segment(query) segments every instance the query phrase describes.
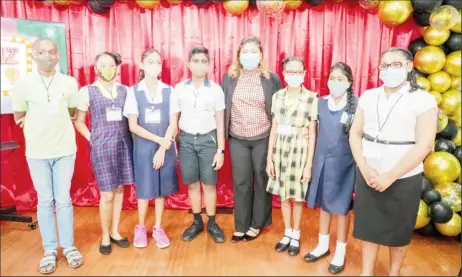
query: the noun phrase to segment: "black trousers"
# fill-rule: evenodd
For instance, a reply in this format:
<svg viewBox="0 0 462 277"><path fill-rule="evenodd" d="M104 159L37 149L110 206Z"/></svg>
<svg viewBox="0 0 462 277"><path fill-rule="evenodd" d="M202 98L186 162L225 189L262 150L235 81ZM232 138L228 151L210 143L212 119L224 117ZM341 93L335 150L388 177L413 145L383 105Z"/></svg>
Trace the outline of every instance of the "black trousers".
<svg viewBox="0 0 462 277"><path fill-rule="evenodd" d="M229 140L229 147L231 155L233 183L234 199L234 210L235 230L244 233L248 231L250 227L260 229L270 225L272 221L272 195L265 190L268 182L268 177L266 171L266 167L268 144L269 137L257 140L246 140L231 137Z"/></svg>

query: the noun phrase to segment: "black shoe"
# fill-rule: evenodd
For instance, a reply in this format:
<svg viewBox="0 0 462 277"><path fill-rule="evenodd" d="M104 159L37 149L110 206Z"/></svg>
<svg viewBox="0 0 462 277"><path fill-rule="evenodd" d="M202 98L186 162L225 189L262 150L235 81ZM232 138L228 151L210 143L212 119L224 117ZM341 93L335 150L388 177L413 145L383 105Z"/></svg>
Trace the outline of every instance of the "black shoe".
<svg viewBox="0 0 462 277"><path fill-rule="evenodd" d="M338 274L340 273L344 270L345 266L345 261L344 264L342 266L338 266L331 264L329 264L328 270L330 273L336 275L334 274Z"/></svg>
<svg viewBox="0 0 462 277"><path fill-rule="evenodd" d="M244 241L250 241L254 240L260 235L261 229L260 232L257 233L251 229L248 230L256 235L254 236L250 236L252 235L245 234L243 238Z"/></svg>
<svg viewBox="0 0 462 277"><path fill-rule="evenodd" d="M112 252L112 248L111 244L107 245L103 245L101 244L99 248L99 252L104 255L107 255L111 253Z"/></svg>
<svg viewBox="0 0 462 277"><path fill-rule="evenodd" d="M284 244L280 242L277 243L275 248L276 252L280 252L279 253L286 251L289 248L290 244L290 242L291 238L287 236L283 236L286 237L290 240L289 241L287 244Z"/></svg>
<svg viewBox="0 0 462 277"><path fill-rule="evenodd" d="M204 228L204 225L205 224L194 221L192 225L185 230L182 237L184 241L190 241L194 239L198 234L202 232Z"/></svg>
<svg viewBox="0 0 462 277"><path fill-rule="evenodd" d="M236 243L243 240L245 235L244 233L243 235L239 236L233 235L231 241L231 242Z"/></svg>
<svg viewBox="0 0 462 277"><path fill-rule="evenodd" d="M129 243L128 238L123 238L119 240L113 239L111 236L110 238L110 242L115 244L122 248L127 248L129 247Z"/></svg>
<svg viewBox="0 0 462 277"><path fill-rule="evenodd" d="M225 241L225 237L224 233L221 228L220 228L216 222L208 222L207 226L207 230L210 235L211 235L213 240L218 243L221 243Z"/></svg>
<svg viewBox="0 0 462 277"><path fill-rule="evenodd" d="M295 256L299 254L300 250L300 241L295 239L291 239L298 242L298 246L294 246L290 244L288 248L288 252L290 256Z"/></svg>
<svg viewBox="0 0 462 277"><path fill-rule="evenodd" d="M313 262L314 262L324 257L329 255L330 254L330 250L328 250L328 251L320 256L316 256L310 253L307 253L304 258L305 261L310 263Z"/></svg>

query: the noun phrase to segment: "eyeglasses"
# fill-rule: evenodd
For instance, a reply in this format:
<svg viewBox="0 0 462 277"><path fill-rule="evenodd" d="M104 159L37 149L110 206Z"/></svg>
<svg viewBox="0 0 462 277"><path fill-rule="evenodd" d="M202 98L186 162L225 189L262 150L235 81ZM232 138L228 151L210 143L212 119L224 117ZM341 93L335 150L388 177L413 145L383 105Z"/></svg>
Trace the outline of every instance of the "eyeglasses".
<svg viewBox="0 0 462 277"><path fill-rule="evenodd" d="M294 75L301 76L305 74L305 71L284 71L284 74L290 75Z"/></svg>
<svg viewBox="0 0 462 277"><path fill-rule="evenodd" d="M101 65L96 66L101 69L106 68L116 68L116 66L114 65L109 65L99 64Z"/></svg>
<svg viewBox="0 0 462 277"><path fill-rule="evenodd" d="M383 71L388 69L389 68L395 69L403 67L405 65L401 62L394 62L390 64L387 64L383 63L377 66L378 70Z"/></svg>

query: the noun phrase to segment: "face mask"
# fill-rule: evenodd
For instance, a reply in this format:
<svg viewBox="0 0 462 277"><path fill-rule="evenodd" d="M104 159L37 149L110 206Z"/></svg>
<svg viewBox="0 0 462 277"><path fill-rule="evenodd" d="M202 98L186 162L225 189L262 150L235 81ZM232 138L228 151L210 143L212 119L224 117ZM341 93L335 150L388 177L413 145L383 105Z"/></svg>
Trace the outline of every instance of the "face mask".
<svg viewBox="0 0 462 277"><path fill-rule="evenodd" d="M197 77L202 77L206 76L209 70L209 66L207 65L208 66L192 64L190 65L190 69L193 75Z"/></svg>
<svg viewBox="0 0 462 277"><path fill-rule="evenodd" d="M337 97L343 95L347 90L350 86L351 85L347 82L342 82L330 80L328 82L328 86L330 93L333 97Z"/></svg>
<svg viewBox="0 0 462 277"><path fill-rule="evenodd" d="M304 81L304 76L294 75L284 75L284 78L286 82L287 82L289 87L300 87L301 85Z"/></svg>
<svg viewBox="0 0 462 277"><path fill-rule="evenodd" d="M241 54L240 55L240 62L244 69L253 69L257 68L260 61L260 54L258 53L243 53Z"/></svg>
<svg viewBox="0 0 462 277"><path fill-rule="evenodd" d="M102 68L98 69L98 73L100 78L105 81L111 81L115 78L116 74L117 68L113 67L109 67L107 68Z"/></svg>
<svg viewBox="0 0 462 277"><path fill-rule="evenodd" d="M145 75L151 78L157 78L160 74L162 70L162 66L158 64L150 64L144 66L144 71Z"/></svg>
<svg viewBox="0 0 462 277"><path fill-rule="evenodd" d="M395 88L399 86L404 82L407 80L408 73L407 69L403 68L398 68L394 69L392 68L388 68L388 69L381 71L380 72L379 77L385 85L386 86L390 88Z"/></svg>

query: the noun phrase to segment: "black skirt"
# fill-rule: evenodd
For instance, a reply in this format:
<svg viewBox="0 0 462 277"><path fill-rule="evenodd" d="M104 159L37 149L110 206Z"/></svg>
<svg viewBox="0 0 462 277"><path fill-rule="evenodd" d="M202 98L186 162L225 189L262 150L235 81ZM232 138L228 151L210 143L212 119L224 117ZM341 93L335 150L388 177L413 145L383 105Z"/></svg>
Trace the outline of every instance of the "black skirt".
<svg viewBox="0 0 462 277"><path fill-rule="evenodd" d="M421 186L422 174L418 174L413 176L396 180L385 192L379 192L368 186L359 170L356 175L356 196L354 204L354 227L353 236L360 240L391 247L401 247L410 244L412 234L415 226L421 195Z"/></svg>

